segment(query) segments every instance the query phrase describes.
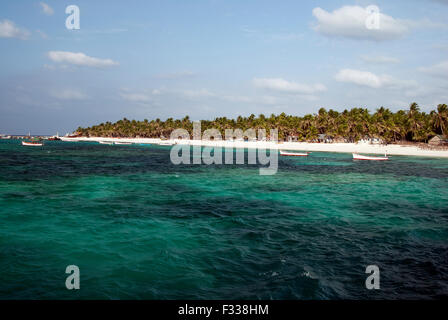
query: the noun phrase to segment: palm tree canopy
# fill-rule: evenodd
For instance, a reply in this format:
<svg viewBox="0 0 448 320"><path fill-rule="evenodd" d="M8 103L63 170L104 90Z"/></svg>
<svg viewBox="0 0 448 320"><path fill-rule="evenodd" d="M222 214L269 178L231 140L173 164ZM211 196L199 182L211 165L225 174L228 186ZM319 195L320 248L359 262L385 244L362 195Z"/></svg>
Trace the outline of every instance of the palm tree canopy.
<svg viewBox="0 0 448 320"><path fill-rule="evenodd" d="M400 110L393 112L389 109L380 106L373 114L366 108L354 108L340 112L330 109L320 108L317 114L308 114L302 117L289 115L283 112L279 115L272 114L268 117L262 114L257 117L253 113L249 117L239 116L235 119L229 119L225 117L202 121L201 126L202 130L213 128L219 130L224 138L226 129L240 129L244 131L250 128L257 129L265 129L269 138L270 129L277 129L279 139L287 139L292 136L299 141L311 141L316 139L320 133L330 137L351 141L355 141L368 137L379 138L389 143L404 140L419 142L426 142L437 134L448 136L448 107L445 103L438 105L436 109L429 113L421 112L418 104L414 102L410 105L408 110ZM186 129L192 136L193 128L193 123L188 115L181 119L168 118L164 121L159 119L138 121L125 118L114 123L106 122L86 128L79 127L77 130L78 134L85 136L118 137L141 137L158 138L162 136L167 137L176 129Z"/></svg>

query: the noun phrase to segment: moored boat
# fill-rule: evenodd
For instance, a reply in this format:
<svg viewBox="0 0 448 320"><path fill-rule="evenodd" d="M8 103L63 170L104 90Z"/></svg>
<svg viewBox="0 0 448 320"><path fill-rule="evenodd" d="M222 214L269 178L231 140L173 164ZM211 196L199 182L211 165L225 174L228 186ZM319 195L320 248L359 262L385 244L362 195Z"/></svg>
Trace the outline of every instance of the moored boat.
<svg viewBox="0 0 448 320"><path fill-rule="evenodd" d="M43 146L43 143L42 142L34 141L22 141L22 145L24 146L28 146L39 147Z"/></svg>
<svg viewBox="0 0 448 320"><path fill-rule="evenodd" d="M281 156L293 156L302 157L306 157L310 154L308 152L304 153L297 152L293 152L280 150L280 152L279 150Z"/></svg>
<svg viewBox="0 0 448 320"><path fill-rule="evenodd" d="M109 145L113 145L114 143L115 142L105 141L99 141L100 144Z"/></svg>
<svg viewBox="0 0 448 320"><path fill-rule="evenodd" d="M164 146L170 146L175 145L175 142L171 141L161 141L159 144L159 145Z"/></svg>
<svg viewBox="0 0 448 320"><path fill-rule="evenodd" d="M355 153L353 153L353 160L360 160L377 161L385 161L389 160L389 158L386 153L384 156L385 157L371 156L367 156Z"/></svg>
<svg viewBox="0 0 448 320"><path fill-rule="evenodd" d="M131 145L134 143L130 142L120 142L118 141L113 143L116 145Z"/></svg>
<svg viewBox="0 0 448 320"><path fill-rule="evenodd" d="M57 133L57 134L51 137L47 138L48 141L61 141L60 136L59 138L59 133Z"/></svg>

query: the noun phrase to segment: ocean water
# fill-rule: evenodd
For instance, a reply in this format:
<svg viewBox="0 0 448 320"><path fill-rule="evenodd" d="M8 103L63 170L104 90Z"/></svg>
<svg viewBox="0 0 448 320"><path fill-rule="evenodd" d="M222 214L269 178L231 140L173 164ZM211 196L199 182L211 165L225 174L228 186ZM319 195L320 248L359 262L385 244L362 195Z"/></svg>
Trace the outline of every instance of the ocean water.
<svg viewBox="0 0 448 320"><path fill-rule="evenodd" d="M278 174L260 177L257 165L172 165L169 156L170 147L152 146L112 146L89 143L50 142L42 148L22 147L18 141L0 141L0 299L434 299L448 296L448 160L397 156L386 162L353 162L350 154L312 153L308 159L280 157ZM65 269L69 264L80 267L81 290L67 290ZM377 265L380 269L380 290L366 290L367 265Z"/></svg>

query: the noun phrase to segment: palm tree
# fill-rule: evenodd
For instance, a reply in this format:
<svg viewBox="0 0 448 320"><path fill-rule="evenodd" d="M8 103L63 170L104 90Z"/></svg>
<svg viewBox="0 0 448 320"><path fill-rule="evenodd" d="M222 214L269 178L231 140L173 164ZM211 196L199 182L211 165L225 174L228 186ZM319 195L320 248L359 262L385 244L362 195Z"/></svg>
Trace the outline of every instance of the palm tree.
<svg viewBox="0 0 448 320"><path fill-rule="evenodd" d="M433 111L432 110L431 115L435 131L437 133L445 135L447 134L448 126L448 106L445 104L439 104L437 107L437 112Z"/></svg>

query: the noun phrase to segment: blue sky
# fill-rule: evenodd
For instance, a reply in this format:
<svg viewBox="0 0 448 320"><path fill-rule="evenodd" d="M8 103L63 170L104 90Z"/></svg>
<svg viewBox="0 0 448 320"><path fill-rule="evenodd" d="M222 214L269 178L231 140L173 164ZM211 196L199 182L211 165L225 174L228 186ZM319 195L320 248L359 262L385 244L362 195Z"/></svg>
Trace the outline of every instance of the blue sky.
<svg viewBox="0 0 448 320"><path fill-rule="evenodd" d="M448 103L448 0L366 1L233 0L157 1L98 1L24 0L20 1L1 1L0 6L0 133L23 134L29 131L35 134L64 134L77 128L107 121L115 121L124 117L131 119L179 118L189 115L193 119L212 119L218 116L235 117L239 115L282 113L301 115L316 112L321 107L339 110L354 107L367 107L373 110L383 105L394 110L405 108L415 100L426 111L433 109L440 103ZM80 10L80 30L68 30L65 25L67 5L77 5ZM368 5L375 5L380 9L379 28L370 31L365 25Z"/></svg>

